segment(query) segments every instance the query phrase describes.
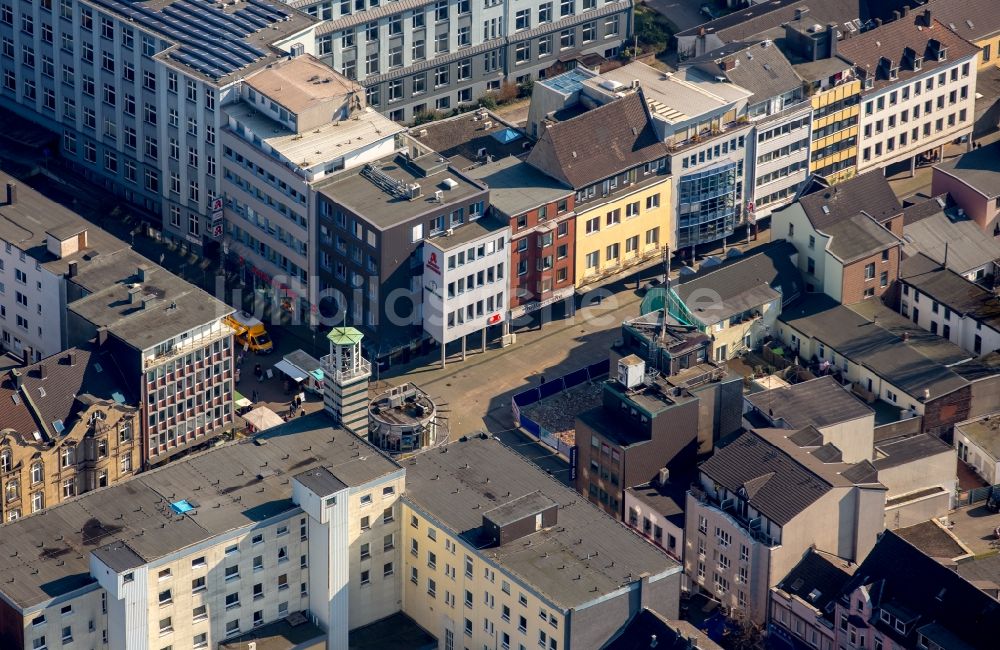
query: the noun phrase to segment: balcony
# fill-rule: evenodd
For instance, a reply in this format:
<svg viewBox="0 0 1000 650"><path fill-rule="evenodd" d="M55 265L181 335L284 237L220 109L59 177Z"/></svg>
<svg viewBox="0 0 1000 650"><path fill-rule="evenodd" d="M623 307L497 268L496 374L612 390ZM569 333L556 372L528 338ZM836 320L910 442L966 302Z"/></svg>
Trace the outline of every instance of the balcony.
<svg viewBox="0 0 1000 650"><path fill-rule="evenodd" d="M753 540L770 548L780 547L780 541L774 539L769 535L758 527L763 521L761 517L749 518L743 516L737 508L735 499L731 498L721 501L705 491L698 484L692 484L688 493L701 504L721 513Z"/></svg>

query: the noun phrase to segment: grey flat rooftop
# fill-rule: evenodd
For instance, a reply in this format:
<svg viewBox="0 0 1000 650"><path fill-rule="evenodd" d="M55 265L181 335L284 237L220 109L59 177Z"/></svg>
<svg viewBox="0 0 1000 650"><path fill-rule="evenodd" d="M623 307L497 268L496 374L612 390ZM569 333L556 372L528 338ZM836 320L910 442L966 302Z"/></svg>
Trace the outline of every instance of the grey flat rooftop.
<svg viewBox="0 0 1000 650"><path fill-rule="evenodd" d="M347 486L331 472L324 467L316 467L294 476L302 485L321 497L330 495L345 489Z"/></svg>
<svg viewBox="0 0 1000 650"><path fill-rule="evenodd" d="M825 343L828 348L856 363L864 366L915 398L922 397L925 389L929 391L931 400L966 386L968 382L943 364L924 355L892 333L850 309L821 294L812 294L802 301L784 310L779 320L804 334Z"/></svg>
<svg viewBox="0 0 1000 650"><path fill-rule="evenodd" d="M424 124L410 130L409 135L413 140L447 158L457 167L464 170L485 162L485 156L490 156L495 160L516 156L524 157L530 149L531 141L516 127L490 112L481 109L453 117Z"/></svg>
<svg viewBox="0 0 1000 650"><path fill-rule="evenodd" d="M983 418L964 422L956 425L956 431L968 437L987 453L992 455L996 459L1000 459L1000 415L994 415Z"/></svg>
<svg viewBox="0 0 1000 650"><path fill-rule="evenodd" d="M433 237L429 240L443 250L447 251L484 238L492 234L499 236L508 229L509 222L501 220L492 216L487 216L464 224L455 228L453 234L449 235L445 234Z"/></svg>
<svg viewBox="0 0 1000 650"><path fill-rule="evenodd" d="M747 396L746 399L757 409L775 419L782 418L791 428L802 429L809 427L821 428L874 415L871 408L841 386L832 376L826 376L780 388L763 391Z"/></svg>
<svg viewBox="0 0 1000 650"><path fill-rule="evenodd" d="M325 412L294 419L252 440L246 439L179 460L126 481L85 494L1 527L6 549L0 560L0 573L6 576L0 590L7 599L25 609L90 583L88 554L109 544L123 542L146 563L189 546L297 508L291 501L291 477L311 468L325 467L344 483L353 487L401 470L399 466L357 437L334 427ZM169 505L184 498L195 508L180 516ZM114 562L126 565L135 558L114 551Z"/></svg>
<svg viewBox="0 0 1000 650"><path fill-rule="evenodd" d="M248 642L254 642L257 650L298 650L303 647L312 648L311 642L315 642L317 649L326 647L326 633L307 619L293 625L289 623L290 616L284 619L255 628L250 632L219 643L219 650L246 650L250 647Z"/></svg>
<svg viewBox="0 0 1000 650"><path fill-rule="evenodd" d="M559 504L540 492L536 491L516 498L485 512L483 515L498 526L505 526L541 512Z"/></svg>
<svg viewBox="0 0 1000 650"><path fill-rule="evenodd" d="M523 161L511 156L470 170L467 175L483 182L489 187L491 206L508 216L512 217L571 195L573 191Z"/></svg>
<svg viewBox="0 0 1000 650"><path fill-rule="evenodd" d="M444 165L425 176L418 168L401 155L394 155L378 160L375 164L381 172L395 180L407 184L420 184L421 195L412 200L393 194L383 189L361 173L362 168L355 168L339 174L317 185L317 190L333 201L349 208L381 230L387 230L407 222L416 217L438 211L445 214L458 207L467 207L463 202L480 193L482 189L455 169ZM446 179L453 179L458 185L450 190L443 184ZM437 202L434 197L437 190L443 191L443 203Z"/></svg>
<svg viewBox="0 0 1000 650"><path fill-rule="evenodd" d="M918 524L894 530L894 533L930 557L945 560L950 560L964 555L968 552L951 534L933 520L929 520Z"/></svg>
<svg viewBox="0 0 1000 650"><path fill-rule="evenodd" d="M363 627L351 630L349 634L349 650L383 650L388 647L397 650L430 650L438 647L438 641L406 614L400 612Z"/></svg>
<svg viewBox="0 0 1000 650"><path fill-rule="evenodd" d="M55 274L66 273L70 261L76 261L82 265L92 256L106 254L129 248L128 244L86 220L80 215L5 173L0 171L0 239L22 250L30 257ZM46 244L48 234L69 237L87 230L87 248L62 258L57 258L48 251ZM9 182L16 184L16 201L12 204L6 203L6 186Z"/></svg>
<svg viewBox="0 0 1000 650"><path fill-rule="evenodd" d="M665 518L673 519L683 527L683 517L686 494L690 481L682 484L680 479L672 480L664 486L648 484L626 488L627 492Z"/></svg>
<svg viewBox="0 0 1000 650"><path fill-rule="evenodd" d="M74 281L94 293L69 304L68 309L97 327L106 327L110 333L136 349L145 350L187 331L221 318L235 310L231 307L199 288L130 250L125 250L113 255L101 256L82 267ZM130 302L130 284L140 284L140 296L147 296L147 304ZM138 270L142 266L145 278L139 282Z"/></svg>
<svg viewBox="0 0 1000 650"><path fill-rule="evenodd" d="M554 527L535 532L505 545L483 550L498 564L560 607L573 608L595 601L646 575L670 574L681 570L677 563L626 527L598 510L583 497L497 441L475 437L417 454L404 464L407 474L407 490L403 498L419 510L429 513L445 527L473 543L478 540L484 512L528 494L538 492L559 504L558 519Z"/></svg>

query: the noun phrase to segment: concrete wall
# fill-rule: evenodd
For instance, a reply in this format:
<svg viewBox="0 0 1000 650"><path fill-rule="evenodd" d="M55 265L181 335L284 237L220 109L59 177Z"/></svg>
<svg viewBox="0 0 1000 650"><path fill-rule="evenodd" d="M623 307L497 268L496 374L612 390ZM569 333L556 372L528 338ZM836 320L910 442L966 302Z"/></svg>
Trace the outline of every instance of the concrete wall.
<svg viewBox="0 0 1000 650"><path fill-rule="evenodd" d="M956 429L954 433L954 443L959 455L959 458L975 470L985 481L991 485L997 484L1000 477L1000 461L990 452L983 448L979 443L962 433L960 429Z"/></svg>
<svg viewBox="0 0 1000 650"><path fill-rule="evenodd" d="M958 206L971 218L989 235L993 234L993 229L1000 212L1000 206L996 206L995 197L985 196L976 189L950 174L945 170L935 167L933 171L932 182L932 192L936 195L943 193L949 193Z"/></svg>
<svg viewBox="0 0 1000 650"><path fill-rule="evenodd" d="M825 292L836 300L840 300L841 281L840 276L841 266L826 251L830 238L814 229L800 205L795 203L771 213L772 234L776 237L781 237L792 243L798 252L797 259L799 269L803 276L807 292ZM809 259L813 260L813 272L809 272ZM833 267L828 275L827 266L829 262ZM809 236L813 236L813 244L810 248Z"/></svg>

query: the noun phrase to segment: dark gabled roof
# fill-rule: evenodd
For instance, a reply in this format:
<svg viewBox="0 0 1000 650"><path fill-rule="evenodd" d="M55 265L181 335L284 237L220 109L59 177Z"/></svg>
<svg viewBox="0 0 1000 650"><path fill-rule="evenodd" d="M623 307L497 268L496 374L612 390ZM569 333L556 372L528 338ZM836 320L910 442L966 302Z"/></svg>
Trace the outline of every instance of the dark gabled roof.
<svg viewBox="0 0 1000 650"><path fill-rule="evenodd" d="M819 179L814 177L807 181L808 185L802 192L799 202L814 228L825 232L825 228L840 221L851 218L863 212L873 218L880 224L902 213L903 208L881 170L875 170L829 187Z"/></svg>
<svg viewBox="0 0 1000 650"><path fill-rule="evenodd" d="M1000 32L1000 13L997 9L996 0L931 0L927 7L931 9L933 16L942 23L964 38L970 41L977 41L996 34Z"/></svg>
<svg viewBox="0 0 1000 650"><path fill-rule="evenodd" d="M886 608L913 612L918 618L916 624L910 627L910 635L904 642L908 648L914 642L916 629L935 622L975 649L994 650L1000 637L1000 603L981 591L953 570L926 555L891 531L886 531L840 592L849 598L858 587L868 586L875 609ZM900 638L876 617L872 620L876 627L894 638Z"/></svg>
<svg viewBox="0 0 1000 650"><path fill-rule="evenodd" d="M941 206L947 201L940 196L909 207L904 210L903 253L911 257L921 252L939 263L944 263L947 249L947 267L960 274L965 274L985 266L992 262L1000 260L1000 240L984 235L978 224L966 215L959 216L955 208Z"/></svg>
<svg viewBox="0 0 1000 650"><path fill-rule="evenodd" d="M922 254L903 260L900 266L900 279L940 303L961 315L971 317L987 326L1000 331L1000 297L949 269L943 268L928 257Z"/></svg>
<svg viewBox="0 0 1000 650"><path fill-rule="evenodd" d="M807 336L821 341L830 349L856 363L864 366L910 395L920 398L927 389L932 400L967 385L967 381L941 363L922 354L891 332L851 309L838 303L824 294L812 294L782 312L778 319Z"/></svg>
<svg viewBox="0 0 1000 650"><path fill-rule="evenodd" d="M17 388L9 371L0 376L0 428L14 430L29 442L33 439L33 432L38 431L44 439L57 440L60 434L54 423L58 421L68 430L79 412L86 409L85 396L107 402L117 402L123 405L137 405L136 397L129 388L113 356L99 350L95 341L64 351L18 370L21 376L21 389ZM44 365L45 379L41 377L40 369ZM26 393L31 398L29 403L23 397Z"/></svg>
<svg viewBox="0 0 1000 650"><path fill-rule="evenodd" d="M700 470L731 492L736 493L745 488L748 494L750 504L768 518L783 526L832 489L833 485L808 470L788 455L753 432L745 432L727 445L716 450L714 454L700 466Z"/></svg>
<svg viewBox="0 0 1000 650"><path fill-rule="evenodd" d="M730 44L699 57L685 61L682 65L695 67L713 76L724 76L731 82L753 93L748 103L756 104L801 88L802 80L780 49L768 40L761 42ZM727 70L725 64L736 65Z"/></svg>
<svg viewBox="0 0 1000 650"><path fill-rule="evenodd" d="M781 418L792 428L799 429L800 439L805 441L808 432L816 430L807 427L821 428L874 415L873 411L863 402L841 386L833 376L822 377L784 387L763 391L745 397L755 408L775 419Z"/></svg>
<svg viewBox="0 0 1000 650"><path fill-rule="evenodd" d="M797 596L823 612L827 618L832 620L832 616L826 612L827 604L836 599L854 571L854 565L838 557L810 548L795 567L778 583L777 588L791 595Z"/></svg>
<svg viewBox="0 0 1000 650"><path fill-rule="evenodd" d="M527 158L527 162L548 175L576 189L582 188L647 162L665 157L669 152L657 135L648 112L645 98L641 90L567 120L549 125Z"/></svg>
<svg viewBox="0 0 1000 650"><path fill-rule="evenodd" d="M823 230L831 239L828 246L828 250L841 261L846 264L875 254L899 243L898 239L887 229L865 214L858 214L828 225Z"/></svg>
<svg viewBox="0 0 1000 650"><path fill-rule="evenodd" d="M930 27L926 26L923 10L917 9L904 17L840 42L838 46L838 55L862 70L867 70L873 79L872 88L862 90L862 94L878 91L886 87L906 84L912 78L923 76L937 68L952 65L954 61L971 56L979 51L976 47L933 18ZM916 70L904 60L904 51L908 48L915 51L917 56L924 57L921 70ZM947 51L946 61L939 61L931 54L929 42L937 40ZM898 69L897 79L889 79L888 70L880 70L880 61L885 57Z"/></svg>
<svg viewBox="0 0 1000 650"><path fill-rule="evenodd" d="M823 0L819 2L815 0L770 0L731 13L703 24L678 33L677 37L697 36L703 28L707 34L715 34L724 42L732 42L738 40L746 40L765 31L778 27L794 18L796 9L808 6L810 12L806 15L818 23L824 25L830 22L841 23L858 18L867 19L867 3L862 0Z"/></svg>
<svg viewBox="0 0 1000 650"><path fill-rule="evenodd" d="M720 265L710 267L682 280L674 290L683 301L692 300L694 304L688 305L694 315L707 325L770 302L780 295L782 304L789 304L799 297L803 289L801 273L793 260L796 250L793 244L784 240L778 240L754 250L751 254L728 259ZM711 307L705 307L703 298L711 296Z"/></svg>
<svg viewBox="0 0 1000 650"><path fill-rule="evenodd" d="M954 177L971 187L988 198L1000 196L1000 142L995 142L936 165L935 169Z"/></svg>

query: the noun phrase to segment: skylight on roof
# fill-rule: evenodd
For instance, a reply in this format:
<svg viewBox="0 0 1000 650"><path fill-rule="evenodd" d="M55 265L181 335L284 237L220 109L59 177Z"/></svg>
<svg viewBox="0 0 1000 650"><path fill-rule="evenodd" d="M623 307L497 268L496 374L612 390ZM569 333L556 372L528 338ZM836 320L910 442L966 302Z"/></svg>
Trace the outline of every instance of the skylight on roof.
<svg viewBox="0 0 1000 650"><path fill-rule="evenodd" d="M21 401L19 395L15 393L11 395L11 398L15 405L20 405Z"/></svg>
<svg viewBox="0 0 1000 650"><path fill-rule="evenodd" d="M63 435L66 430L64 423L62 419L57 419L52 422L53 428L58 435Z"/></svg>
<svg viewBox="0 0 1000 650"><path fill-rule="evenodd" d="M194 510L195 506L188 501L183 499L175 502L171 503L171 509L177 514L182 515Z"/></svg>
<svg viewBox="0 0 1000 650"><path fill-rule="evenodd" d="M99 373L103 371L103 369L100 363L99 362L95 362L93 366L95 371L95 372Z"/></svg>
<svg viewBox="0 0 1000 650"><path fill-rule="evenodd" d="M38 387L38 392L39 390L40 397L46 397L47 395L46 391L45 391L44 387Z"/></svg>

